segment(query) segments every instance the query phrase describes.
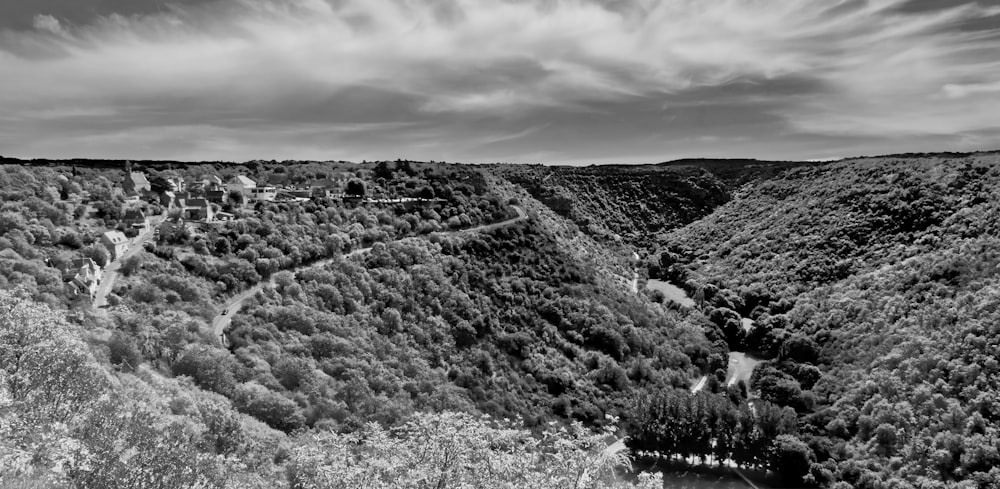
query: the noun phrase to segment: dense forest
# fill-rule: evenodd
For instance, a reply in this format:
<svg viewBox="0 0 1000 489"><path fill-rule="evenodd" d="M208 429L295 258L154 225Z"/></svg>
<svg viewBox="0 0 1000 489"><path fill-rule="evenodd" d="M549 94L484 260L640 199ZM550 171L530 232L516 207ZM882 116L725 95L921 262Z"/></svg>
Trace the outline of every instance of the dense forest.
<svg viewBox="0 0 1000 489"><path fill-rule="evenodd" d="M702 311L722 321L743 317L753 320L753 327L746 335L738 326L727 329L730 345L770 359L756 369L751 387L764 399L794 408L811 461L807 479L838 488L857 487L994 487L1000 484L996 365L997 291L1000 254L1000 169L997 154L970 156L935 156L917 159L877 158L842 162L792 170L753 187L702 220L659 236L660 248L646 259L651 275L673 279L704 300Z"/></svg>
<svg viewBox="0 0 1000 489"><path fill-rule="evenodd" d="M1000 165L996 154L872 158L823 163L694 160L634 167L471 166L412 162L131 163L128 168L147 176L151 189L139 195L124 188L126 162L10 161L0 169L0 438L0 486L17 487L662 487L657 466L736 466L767 475L767 483L786 487L883 488L994 487L1000 484L996 347L1000 282ZM190 203L164 197L239 175L278 187L290 197L258 198L228 189L212 207L222 218L193 217ZM90 261L105 269L106 307L77 285ZM679 285L695 305L681 305L643 287L647 278ZM141 245L118 257L101 236L117 230ZM734 353L761 361L739 382L731 373ZM244 295L242 306L232 311L223 306ZM151 228L133 225L140 210Z"/></svg>

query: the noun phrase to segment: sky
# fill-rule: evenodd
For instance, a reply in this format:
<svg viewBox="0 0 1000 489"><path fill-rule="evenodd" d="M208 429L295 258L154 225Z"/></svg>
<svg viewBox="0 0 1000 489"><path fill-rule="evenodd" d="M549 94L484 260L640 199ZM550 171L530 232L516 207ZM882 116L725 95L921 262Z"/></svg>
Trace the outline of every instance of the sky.
<svg viewBox="0 0 1000 489"><path fill-rule="evenodd" d="M0 155L25 158L90 158L248 161L252 159L365 160L395 159L566 164L648 163L688 157L805 160L895 153L1000 149L1000 0L81 0L0 0Z"/></svg>

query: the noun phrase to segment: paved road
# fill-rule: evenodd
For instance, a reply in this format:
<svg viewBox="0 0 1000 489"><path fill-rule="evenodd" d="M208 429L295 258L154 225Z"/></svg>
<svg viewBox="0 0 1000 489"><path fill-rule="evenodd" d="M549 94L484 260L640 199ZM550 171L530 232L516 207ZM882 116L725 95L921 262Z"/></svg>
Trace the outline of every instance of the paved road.
<svg viewBox="0 0 1000 489"><path fill-rule="evenodd" d="M218 311L217 315L212 319L212 327L213 335L218 338L224 346L228 346L228 341L224 333L225 330L229 325L233 316L241 309L247 299L263 289L266 286L274 286L274 274L265 282L261 282L229 299ZM313 262L289 270L294 273L311 268L321 268L340 259L340 257L332 257ZM367 247L354 250L343 256L345 258L358 255L370 251L372 247Z"/></svg>
<svg viewBox="0 0 1000 489"><path fill-rule="evenodd" d="M707 375L703 376L695 383L691 389L691 393L696 393L703 389L707 382Z"/></svg>
<svg viewBox="0 0 1000 489"><path fill-rule="evenodd" d="M219 309L217 314L212 321L212 327L213 335L219 339L221 344L228 347L228 340L224 333L231 322L232 317L241 309L247 298L253 296L265 286L271 286L274 282L274 274L268 281L259 283L247 290L231 298ZM491 224L478 226L462 230L450 231L441 234L455 235L489 231L514 224L527 219L526 213L518 206L512 206L518 217ZM294 273L311 268L321 268L342 258L338 256L320 260L299 266L290 270ZM366 247L353 250L342 257L348 258L369 252L373 247Z"/></svg>
<svg viewBox="0 0 1000 489"><path fill-rule="evenodd" d="M167 218L166 213L152 217L148 226L135 238L127 251L118 259L111 261L105 268L103 272L102 281L95 295L92 305L95 310L106 314L107 296L112 289L119 276L118 272L123 261L134 256L143 250L143 245L151 239L159 225Z"/></svg>

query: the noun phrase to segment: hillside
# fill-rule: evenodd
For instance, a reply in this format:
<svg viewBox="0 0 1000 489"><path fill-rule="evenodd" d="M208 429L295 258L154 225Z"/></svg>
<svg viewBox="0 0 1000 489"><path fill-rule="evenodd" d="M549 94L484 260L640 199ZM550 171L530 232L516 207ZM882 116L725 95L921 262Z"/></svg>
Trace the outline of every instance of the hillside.
<svg viewBox="0 0 1000 489"><path fill-rule="evenodd" d="M493 168L497 175L525 189L532 197L575 224L586 234L606 243L642 246L649 244L658 232L676 227L708 214L717 206L730 199L730 189L711 173L701 168L687 166L669 167L642 166L630 167L530 167L513 166Z"/></svg>
<svg viewBox="0 0 1000 489"><path fill-rule="evenodd" d="M637 392L683 386L722 361L696 321L633 294L621 278L634 273L632 258L591 240L586 254L571 246L575 227L515 189L472 167L404 162L369 164L154 164L133 166L147 178L131 178L122 166L82 166L77 161L3 167L2 286L15 292L3 300L57 323L84 369L102 380L90 395L126 398L145 418L118 420L118 438L100 438L110 407L93 397L80 398L76 416L31 418L31 410L65 409L60 402L21 391L17 361L4 353L5 391L17 407L3 415L15 443L2 448L19 469L0 473L3 484L115 485L124 478L163 472L166 481L187 464L200 464L181 485L260 487L308 487L329 470L350 470L318 455L312 447L333 446L377 424L401 441L431 442L396 431L414 423L446 423L454 416L491 416L494 421L451 423L444 438L475 430L479 437L517 438L519 446L539 442L538 454L556 451L584 471L602 451L590 429L617 429L609 419L624 412ZM567 483L580 472L559 476L548 460L527 449L518 456L535 467L505 474L546 487ZM141 423L176 424L180 439L152 438L133 455L148 460L129 469L113 458L142 438ZM17 335L38 322L17 315L3 317L4 349L26 342ZM242 191L237 174L265 185L275 180L288 196ZM591 482L607 488L626 460L621 452L606 460L610 471ZM178 447L189 455L170 466L153 463L158 452ZM237 313L222 309L231 296L260 288ZM220 314L231 317L222 346L209 325ZM125 256L103 238L118 231L132 244ZM38 352L49 360L67 354L36 338ZM87 450L110 457L99 466L80 465ZM86 448L49 455L55 443ZM530 211L526 219L515 219L514 202ZM97 294L107 288L107 307L96 307ZM133 192L124 184L132 180L152 188ZM481 457L498 447L467 446ZM72 370L62 382L88 382ZM152 225L128 221L140 211ZM539 438L553 422L565 428ZM206 210L202 198L224 198ZM59 438L45 438L44 432L63 428ZM41 431L22 428L29 418Z"/></svg>
<svg viewBox="0 0 1000 489"><path fill-rule="evenodd" d="M651 276L662 276L684 284L691 294L704 299L703 312L725 324L729 317L753 319L753 328L745 335L739 327L726 329L730 345L773 359L757 368L750 388L762 397L797 410L799 437L807 446L808 480L837 487L942 487L963 481L982 488L998 485L996 387L995 332L1000 240L1000 171L996 154L850 160L790 171L748 189L704 219L660 236L661 249L648 260Z"/></svg>
<svg viewBox="0 0 1000 489"><path fill-rule="evenodd" d="M525 190L531 197L576 225L585 234L609 245L625 245L641 249L653 246L659 233L677 228L710 214L714 209L728 201L746 185L772 178L792 168L815 165L801 162L775 162L752 160L680 160L654 165L599 165L583 167L500 165L490 167L491 173Z"/></svg>
<svg viewBox="0 0 1000 489"><path fill-rule="evenodd" d="M359 164L323 162L136 163L151 189L131 191L123 162L40 162L0 166L0 463L3 487L118 487L128 480L159 476L165 487L334 487L376 480L384 487L463 487L659 487L658 470L726 461L770 475L768 482L783 487L879 488L994 487L1000 484L999 367L993 354L1000 345L1000 154L943 154L854 159L827 163L691 160L636 167L479 167L403 161ZM642 289L646 278L678 285L680 298ZM124 256L103 236L120 231L133 246ZM645 472L628 471L628 458L641 458ZM257 190L244 188L238 175L259 183ZM157 231L134 221L140 210ZM472 472L448 465L459 458ZM108 307L96 302L105 289ZM240 308L225 307L245 295Z"/></svg>

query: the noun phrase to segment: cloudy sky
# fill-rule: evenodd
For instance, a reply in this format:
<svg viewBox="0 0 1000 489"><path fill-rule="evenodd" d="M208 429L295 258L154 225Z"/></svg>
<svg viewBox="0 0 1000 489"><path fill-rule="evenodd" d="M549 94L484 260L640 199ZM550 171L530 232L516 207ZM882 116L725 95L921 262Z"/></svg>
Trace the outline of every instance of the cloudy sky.
<svg viewBox="0 0 1000 489"><path fill-rule="evenodd" d="M684 157L740 157L810 159L899 152L1000 149L1000 0L63 0L1 0L0 5L0 155L22 157L88 157L201 160L294 159L411 159L478 162L607 163L655 162Z"/></svg>

